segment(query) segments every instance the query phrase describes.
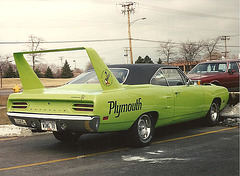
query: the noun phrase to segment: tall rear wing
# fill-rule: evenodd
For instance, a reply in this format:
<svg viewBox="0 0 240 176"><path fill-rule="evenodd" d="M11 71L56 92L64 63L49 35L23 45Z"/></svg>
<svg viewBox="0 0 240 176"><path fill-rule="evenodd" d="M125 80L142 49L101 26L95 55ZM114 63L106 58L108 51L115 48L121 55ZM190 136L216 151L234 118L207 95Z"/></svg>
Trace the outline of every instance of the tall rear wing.
<svg viewBox="0 0 240 176"><path fill-rule="evenodd" d="M115 89L120 89L122 86L103 61L95 50L91 48L80 47L78 48L71 48L59 49L47 50L37 51L27 52L23 52L13 53L15 61L20 77L22 84L24 90L39 89L43 89L44 87L43 85L37 76L28 63L24 57L24 54L40 53L55 52L71 51L82 50L86 50L87 53L96 73L100 83L103 90L104 91Z"/></svg>

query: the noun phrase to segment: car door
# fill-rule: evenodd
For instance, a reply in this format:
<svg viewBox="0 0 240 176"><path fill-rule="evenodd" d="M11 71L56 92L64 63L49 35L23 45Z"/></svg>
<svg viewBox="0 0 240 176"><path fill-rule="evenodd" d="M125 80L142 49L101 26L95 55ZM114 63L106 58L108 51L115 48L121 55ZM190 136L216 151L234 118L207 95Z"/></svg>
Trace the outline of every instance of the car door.
<svg viewBox="0 0 240 176"><path fill-rule="evenodd" d="M230 62L228 66L228 70L226 74L226 77L228 80L226 84L226 87L231 91L238 90L239 86L239 66L237 62Z"/></svg>
<svg viewBox="0 0 240 176"><path fill-rule="evenodd" d="M168 85L166 80L161 70L162 69L158 69L151 79L150 82L150 84L154 85L152 89L151 90L151 94L155 96L151 98L155 103L156 108L159 113L159 121L157 125L158 126L162 126L167 124L171 124L172 122L173 115L174 111L174 102L173 93L171 89Z"/></svg>
<svg viewBox="0 0 240 176"><path fill-rule="evenodd" d="M169 86L172 90L174 99L174 112L173 121L175 122L179 122L191 119L199 118L202 114L201 113L203 108L204 102L204 92L202 86L192 85L187 84L187 77L177 68L163 68L162 71L167 81Z"/></svg>

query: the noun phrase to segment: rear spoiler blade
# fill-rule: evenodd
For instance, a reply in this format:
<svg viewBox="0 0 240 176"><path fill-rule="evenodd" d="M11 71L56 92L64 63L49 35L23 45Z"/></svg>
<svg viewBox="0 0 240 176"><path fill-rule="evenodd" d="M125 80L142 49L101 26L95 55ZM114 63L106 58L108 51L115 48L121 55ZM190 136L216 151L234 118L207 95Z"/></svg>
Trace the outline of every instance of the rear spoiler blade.
<svg viewBox="0 0 240 176"><path fill-rule="evenodd" d="M102 60L98 54L95 50L91 48L80 47L78 48L68 48L62 49L44 50L40 51L22 52L14 53L14 57L20 77L22 84L24 90L39 89L43 89L44 87L43 85L37 76L28 63L24 57L24 54L40 53L55 52L71 51L80 50L86 50L87 53L96 73L100 83L103 90L104 91L115 89L120 89L122 86L117 80L116 78Z"/></svg>

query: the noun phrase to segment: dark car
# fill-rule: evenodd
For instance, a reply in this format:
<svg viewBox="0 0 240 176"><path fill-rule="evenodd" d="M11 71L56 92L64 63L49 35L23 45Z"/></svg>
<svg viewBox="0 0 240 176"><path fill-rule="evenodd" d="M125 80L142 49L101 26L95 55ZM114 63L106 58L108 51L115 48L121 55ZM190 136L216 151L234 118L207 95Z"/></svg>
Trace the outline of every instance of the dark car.
<svg viewBox="0 0 240 176"><path fill-rule="evenodd" d="M239 60L215 60L217 61L212 61L200 63L193 68L187 75L191 80L196 81L200 84L209 83L226 87L229 91L238 91L239 93Z"/></svg>

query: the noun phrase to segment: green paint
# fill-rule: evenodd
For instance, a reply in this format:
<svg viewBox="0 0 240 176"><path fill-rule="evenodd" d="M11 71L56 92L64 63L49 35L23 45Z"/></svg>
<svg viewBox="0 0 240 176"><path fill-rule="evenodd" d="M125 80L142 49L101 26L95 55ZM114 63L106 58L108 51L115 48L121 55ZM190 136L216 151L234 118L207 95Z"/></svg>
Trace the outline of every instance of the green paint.
<svg viewBox="0 0 240 176"><path fill-rule="evenodd" d="M96 51L90 48L85 48L81 47L79 48L57 49L40 51L15 53L14 56L24 90L22 93L14 94L10 94L8 102L8 112L36 113L43 114L70 115L93 116L100 116L99 132L125 130L129 129L140 115L146 113L154 113L157 117L156 127L182 122L202 117L206 115L214 98L221 98L221 110L225 107L228 100L228 90L219 86L209 85L193 86L195 85L165 86L160 86L148 84L144 85L125 85L119 84L117 80L99 56ZM44 89L44 87L27 62L23 55L33 53L59 52L74 51L77 50L86 50L87 53L99 79L100 84L84 84L80 85L74 84L69 84L61 87ZM77 111L73 108L77 108L76 104L94 104L93 111ZM28 106L26 109L16 109L12 107L14 102L27 102ZM180 91L180 95L175 93ZM108 117L106 120L102 117ZM92 109L88 107L84 109Z"/></svg>

